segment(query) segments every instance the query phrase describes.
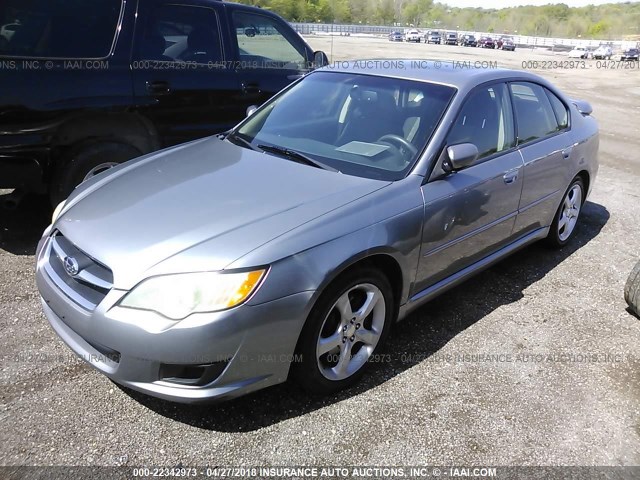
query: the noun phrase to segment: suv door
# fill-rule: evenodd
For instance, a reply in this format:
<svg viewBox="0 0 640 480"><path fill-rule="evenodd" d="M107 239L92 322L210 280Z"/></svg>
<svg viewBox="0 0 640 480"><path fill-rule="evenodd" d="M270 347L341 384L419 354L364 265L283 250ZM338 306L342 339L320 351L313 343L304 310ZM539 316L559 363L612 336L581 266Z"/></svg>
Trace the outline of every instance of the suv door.
<svg viewBox="0 0 640 480"><path fill-rule="evenodd" d="M469 167L456 171L433 176L422 188L425 205L421 255L416 282L417 292L469 266L510 243L520 198L522 185L522 159L515 147L515 134L511 104L506 84L499 83L479 87L469 94L447 137L446 146L472 142L480 151L478 162ZM445 147L435 171L445 172L448 159Z"/></svg>
<svg viewBox="0 0 640 480"><path fill-rule="evenodd" d="M140 106L139 111L150 119L158 130L163 146L168 146L225 131L233 126L245 116L245 112L239 102L240 86L237 77L227 62L230 45L225 43L224 14L222 6L217 2L211 2L205 6L192 4L183 0L154 0L140 3L136 28L133 63L134 90Z"/></svg>
<svg viewBox="0 0 640 480"><path fill-rule="evenodd" d="M517 142L524 161L524 183L518 218L514 230L523 234L550 225L566 188L571 180L568 176L568 170L566 166L571 160L573 140L569 130L569 110L559 98L543 86L527 82L513 82L510 87L516 120L517 134Z"/></svg>
<svg viewBox="0 0 640 480"><path fill-rule="evenodd" d="M300 36L282 19L263 13L227 5L235 57L234 62L244 96L242 100L245 106L261 104L296 79L308 72L313 55Z"/></svg>

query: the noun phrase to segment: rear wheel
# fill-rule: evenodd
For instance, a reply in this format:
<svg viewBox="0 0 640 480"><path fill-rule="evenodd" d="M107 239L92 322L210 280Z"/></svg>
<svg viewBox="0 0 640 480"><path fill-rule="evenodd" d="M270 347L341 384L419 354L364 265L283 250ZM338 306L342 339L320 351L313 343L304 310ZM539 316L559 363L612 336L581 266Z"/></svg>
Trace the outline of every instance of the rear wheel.
<svg viewBox="0 0 640 480"><path fill-rule="evenodd" d="M579 217L585 197L584 184L580 177L576 177L572 182L566 192L555 216L546 240L549 245L555 247L560 248L566 245L574 235Z"/></svg>
<svg viewBox="0 0 640 480"><path fill-rule="evenodd" d="M630 308L636 315L640 316L640 260L634 267L627 280L624 291L625 299Z"/></svg>
<svg viewBox="0 0 640 480"><path fill-rule="evenodd" d="M50 191L51 203L55 205L67 198L76 186L98 174L128 160L140 156L142 152L129 144L112 141L100 141L102 142L82 143L73 148L63 157L61 162L57 165Z"/></svg>
<svg viewBox="0 0 640 480"><path fill-rule="evenodd" d="M395 313L396 304L390 284L386 277L377 270L367 267L350 272L340 278L323 293L311 312L303 330L298 345L298 350L303 360L293 365L292 375L302 387L311 392L327 394L352 385L365 373L367 365L375 352L379 350L389 332Z"/></svg>

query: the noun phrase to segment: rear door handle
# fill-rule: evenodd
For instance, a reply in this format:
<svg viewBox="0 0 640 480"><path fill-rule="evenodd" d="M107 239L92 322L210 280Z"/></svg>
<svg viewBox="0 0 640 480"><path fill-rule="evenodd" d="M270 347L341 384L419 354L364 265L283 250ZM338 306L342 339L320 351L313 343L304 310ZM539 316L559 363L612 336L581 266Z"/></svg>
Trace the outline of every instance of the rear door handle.
<svg viewBox="0 0 640 480"><path fill-rule="evenodd" d="M504 174L503 179L505 184L510 184L514 183L517 180L518 176L518 171L511 171L513 172L508 172Z"/></svg>
<svg viewBox="0 0 640 480"><path fill-rule="evenodd" d="M158 96L163 95L167 95L171 93L171 90L169 82L163 81L146 81L146 89L150 94Z"/></svg>
<svg viewBox="0 0 640 480"><path fill-rule="evenodd" d="M571 156L572 150L573 147L568 147L562 151L563 158L566 159L567 159Z"/></svg>
<svg viewBox="0 0 640 480"><path fill-rule="evenodd" d="M260 89L258 84L252 83L242 83L242 92L246 95L256 95L262 93Z"/></svg>

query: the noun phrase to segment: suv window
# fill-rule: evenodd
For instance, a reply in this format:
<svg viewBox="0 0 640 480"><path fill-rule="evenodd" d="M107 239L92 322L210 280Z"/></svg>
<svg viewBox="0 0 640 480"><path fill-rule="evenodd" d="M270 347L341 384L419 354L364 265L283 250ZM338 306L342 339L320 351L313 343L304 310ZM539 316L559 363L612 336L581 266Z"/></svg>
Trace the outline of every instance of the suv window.
<svg viewBox="0 0 640 480"><path fill-rule="evenodd" d="M15 24L16 28L12 35L8 35L0 37L0 55L43 58L104 58L111 53L122 8L122 0L93 0L89 2L85 0L5 0L0 7L0 25Z"/></svg>
<svg viewBox="0 0 640 480"><path fill-rule="evenodd" d="M516 116L518 136L518 145L541 138L554 133L560 130L554 111L544 88L536 84L524 82L522 83L512 83L511 88Z"/></svg>
<svg viewBox="0 0 640 480"><path fill-rule="evenodd" d="M509 101L509 93L504 83L481 88L471 93L465 102L447 138L447 145L454 145L464 143L473 143L478 149L480 159L502 151L507 150L515 146L514 129L512 110Z"/></svg>
<svg viewBox="0 0 640 480"><path fill-rule="evenodd" d="M204 64L222 60L222 52L218 21L216 13L213 9L205 7L178 5L173 4L154 9L146 24L144 34L138 47L139 57L146 60L183 61Z"/></svg>
<svg viewBox="0 0 640 480"><path fill-rule="evenodd" d="M283 26L273 19L262 15L240 11L234 11L233 16L234 30L236 35L239 52L240 68L284 68L297 69L304 68L306 60L304 51L300 51L288 40L283 32Z"/></svg>

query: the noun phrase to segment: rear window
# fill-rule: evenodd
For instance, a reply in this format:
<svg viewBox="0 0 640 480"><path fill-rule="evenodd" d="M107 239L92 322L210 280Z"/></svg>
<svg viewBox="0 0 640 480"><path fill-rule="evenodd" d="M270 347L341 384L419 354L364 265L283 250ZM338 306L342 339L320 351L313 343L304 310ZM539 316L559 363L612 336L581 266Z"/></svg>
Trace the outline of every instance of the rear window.
<svg viewBox="0 0 640 480"><path fill-rule="evenodd" d="M13 25L13 30L6 29L0 36L0 55L43 58L102 58L108 56L111 52L122 7L122 0L5 0L0 3L0 32L5 25Z"/></svg>

